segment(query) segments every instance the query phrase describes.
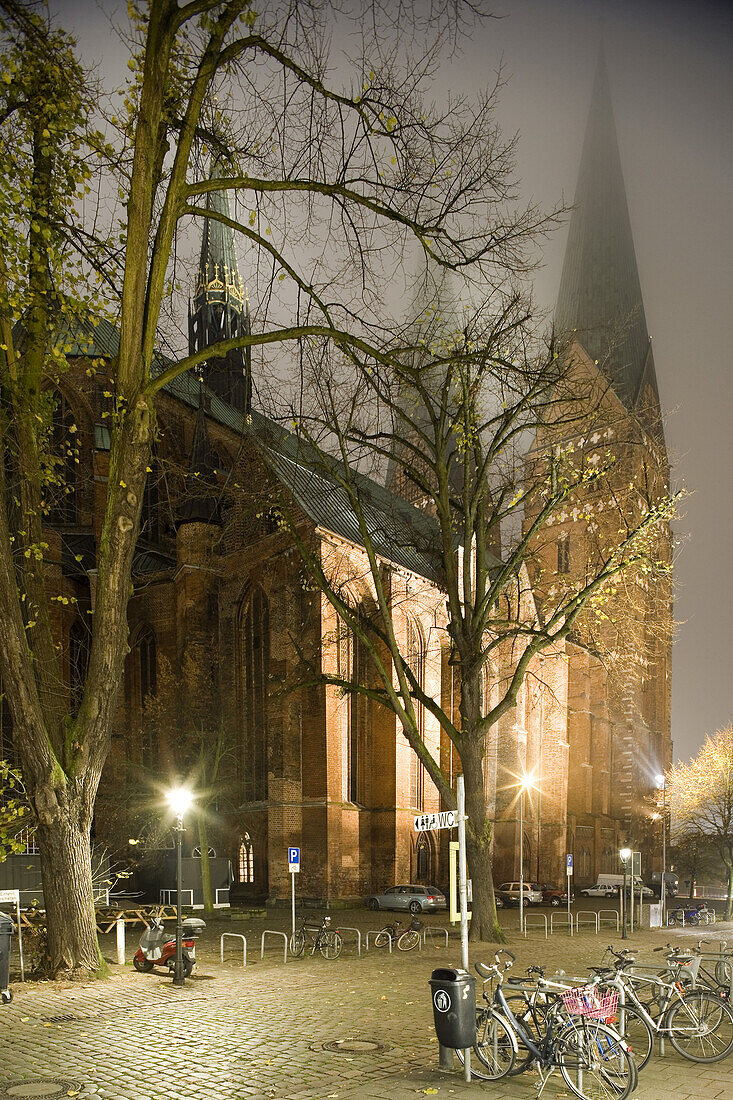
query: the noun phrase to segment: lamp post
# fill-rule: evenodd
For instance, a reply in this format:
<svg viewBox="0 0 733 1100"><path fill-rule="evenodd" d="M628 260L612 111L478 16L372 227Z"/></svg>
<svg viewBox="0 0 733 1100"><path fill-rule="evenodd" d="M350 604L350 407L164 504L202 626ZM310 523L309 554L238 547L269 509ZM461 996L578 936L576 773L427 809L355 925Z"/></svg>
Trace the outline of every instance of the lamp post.
<svg viewBox="0 0 733 1100"><path fill-rule="evenodd" d="M520 882L519 905L520 931L524 931L523 919L524 897L523 893L524 887L523 860L523 814L524 794L526 789L534 789L534 775L523 775L519 785L520 791L519 795L520 811L520 834L519 838L520 860Z"/></svg>
<svg viewBox="0 0 733 1100"><path fill-rule="evenodd" d="M624 848L619 851L619 855L623 865L623 884L621 905L622 919L622 939L627 939L627 918L626 914L627 906L626 901L627 871L628 861L631 856L631 849Z"/></svg>
<svg viewBox="0 0 733 1100"><path fill-rule="evenodd" d="M661 773L656 776L656 783L658 788L662 790L663 795L662 818L662 868L660 885L661 917L662 927L666 927L666 885L665 881L666 869L666 776Z"/></svg>
<svg viewBox="0 0 733 1100"><path fill-rule="evenodd" d="M167 799L177 819L177 824L175 829L176 839L177 885L176 953L173 982L173 986L183 986L185 982L183 970L182 937L182 854L183 816L193 800L192 792L184 788L177 788L168 792Z"/></svg>

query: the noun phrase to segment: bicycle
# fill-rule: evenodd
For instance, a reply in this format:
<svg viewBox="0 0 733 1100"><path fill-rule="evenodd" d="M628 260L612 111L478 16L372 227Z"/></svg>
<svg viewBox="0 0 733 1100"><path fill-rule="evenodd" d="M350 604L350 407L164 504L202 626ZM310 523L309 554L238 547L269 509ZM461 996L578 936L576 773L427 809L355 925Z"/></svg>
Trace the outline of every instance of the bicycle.
<svg viewBox="0 0 733 1100"><path fill-rule="evenodd" d="M330 916L325 916L319 926L309 925L306 918L301 918L298 926L290 939L290 950L294 958L304 955L306 944L311 947L310 955L314 955L318 949L324 958L331 960L338 958L342 949L342 940L338 931L330 928L331 920Z"/></svg>
<svg viewBox="0 0 733 1100"><path fill-rule="evenodd" d="M611 946L606 950L617 960L615 967L591 968L605 990L611 987L619 992L618 1030L631 1044L641 1070L652 1054L654 1037L668 1038L676 1051L685 1058L696 1063L711 1063L721 1061L733 1050L733 1013L720 996L703 989L685 989L679 981L667 981L660 975L646 975L630 971L636 959L629 951L615 952ZM641 989L649 986L653 996L648 1004L641 998ZM679 956L683 963L690 956ZM671 961L676 962L678 958L671 956Z"/></svg>
<svg viewBox="0 0 733 1100"><path fill-rule="evenodd" d="M420 932L424 924L417 918L413 918L410 926L402 931L402 923L398 919L391 925L386 925L376 936L374 940L375 947L380 948L387 947L391 942L396 944L399 951L411 951L420 945Z"/></svg>
<svg viewBox="0 0 733 1100"><path fill-rule="evenodd" d="M509 951L502 951L496 955L493 967L476 962L475 969L485 982L496 979L492 994L483 991L484 1007L477 1009L477 1031L474 1049L482 1068L474 1074L482 1080L498 1080L511 1074L517 1058L519 1040L531 1054L529 1063L536 1067L543 1087L551 1074L558 1068L569 1089L582 1100L625 1100L638 1083L636 1064L625 1040L605 1022L605 1016L613 1014L613 998L599 999L587 989L566 989L547 1013L536 1018L537 1035L532 1033L514 1013L503 992L503 972L512 966L515 958ZM500 955L506 955L509 961L500 966Z"/></svg>

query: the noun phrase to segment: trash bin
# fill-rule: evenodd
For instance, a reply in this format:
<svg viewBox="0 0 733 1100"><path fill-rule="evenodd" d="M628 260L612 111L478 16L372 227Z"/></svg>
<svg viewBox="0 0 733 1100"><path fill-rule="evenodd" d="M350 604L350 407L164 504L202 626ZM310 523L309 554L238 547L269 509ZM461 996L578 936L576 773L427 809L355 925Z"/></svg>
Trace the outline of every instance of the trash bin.
<svg viewBox="0 0 733 1100"><path fill-rule="evenodd" d="M439 1043L443 1046L455 1049L465 1049L473 1046L476 1038L476 1008L475 991L476 979L463 969L440 968L433 971L429 983L431 987L435 1029Z"/></svg>
<svg viewBox="0 0 733 1100"><path fill-rule="evenodd" d="M9 973L11 936L15 930L12 920L5 914L0 911L0 1002L9 1003L12 999L12 993L9 988Z"/></svg>

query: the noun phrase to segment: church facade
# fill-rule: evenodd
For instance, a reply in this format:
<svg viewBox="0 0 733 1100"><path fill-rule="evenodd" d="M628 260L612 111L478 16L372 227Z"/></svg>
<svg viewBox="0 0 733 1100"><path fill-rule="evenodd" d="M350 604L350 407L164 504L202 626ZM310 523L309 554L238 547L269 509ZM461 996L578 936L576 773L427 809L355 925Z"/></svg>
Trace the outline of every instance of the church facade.
<svg viewBox="0 0 733 1100"><path fill-rule="evenodd" d="M188 836L189 856L205 845L232 864L236 896L256 903L289 897L288 847L301 847L300 895L320 904L352 900L399 882L448 883L448 833L416 833L413 815L442 809L438 793L389 712L323 684L288 690L303 653L343 678L369 676L365 658L326 600L307 583L297 550L267 505L268 486L290 495L302 537L347 578L365 575L354 517L323 469L314 467L294 437L251 407L251 366L245 354L233 353L225 361L207 363L203 377L183 376L162 391L158 411L160 438L146 493L129 611L130 647L110 754L99 792L96 840L114 854L148 850L138 875L147 890L174 887L164 854L169 841L160 829L160 788L198 763L208 830ZM635 837L653 860L644 800L654 788L654 776L670 764L670 596L636 578L617 597L627 647L604 630L603 647L591 627L535 660L513 710L498 723L487 742L484 781L494 832L495 883L519 876L558 884L564 880L567 852L574 855L576 884L591 883L599 872L618 870L618 846ZM573 369L604 391L598 423L580 442L590 458L615 451L620 477L643 468L661 492L669 477L650 342L646 327L607 86L601 72L594 93L557 309L557 327L575 334L569 352ZM117 334L102 323L79 346L58 407L59 437L73 423L78 461L67 467L67 491L52 513L48 536L56 588L77 602L58 606L56 629L63 642L72 710L85 667L85 611L94 607L94 563L109 445L110 382L85 373L91 357L114 361ZM454 672L446 642L445 607L431 561L410 545L409 531L428 521L420 511L382 485L370 484L373 508L397 518L407 536L380 549L390 567L403 646L427 691L449 709L454 706ZM207 221L189 327L191 351L248 329L249 317L231 234L222 224ZM525 574L526 616L538 615L554 577L580 569L604 522L604 494L617 491L610 478L590 502L595 521L559 513L539 554L543 569ZM449 744L428 712L420 716L425 744L453 783L458 770ZM521 838L516 776L531 773L537 782L525 797ZM528 469L557 441L550 425L527 456ZM508 652L486 675L488 693L513 667ZM3 755L12 755L12 734L3 712Z"/></svg>

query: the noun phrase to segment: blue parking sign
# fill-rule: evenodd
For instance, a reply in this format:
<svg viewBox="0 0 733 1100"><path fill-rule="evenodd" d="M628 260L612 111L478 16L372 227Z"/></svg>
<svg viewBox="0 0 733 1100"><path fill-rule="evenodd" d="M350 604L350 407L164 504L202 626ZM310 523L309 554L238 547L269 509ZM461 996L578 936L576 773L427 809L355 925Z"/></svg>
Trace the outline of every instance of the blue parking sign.
<svg viewBox="0 0 733 1100"><path fill-rule="evenodd" d="M573 874L573 855L569 853L567 855L567 867L566 872L569 877Z"/></svg>
<svg viewBox="0 0 733 1100"><path fill-rule="evenodd" d="M296 872L300 870L300 847L288 847L288 856L289 872Z"/></svg>

